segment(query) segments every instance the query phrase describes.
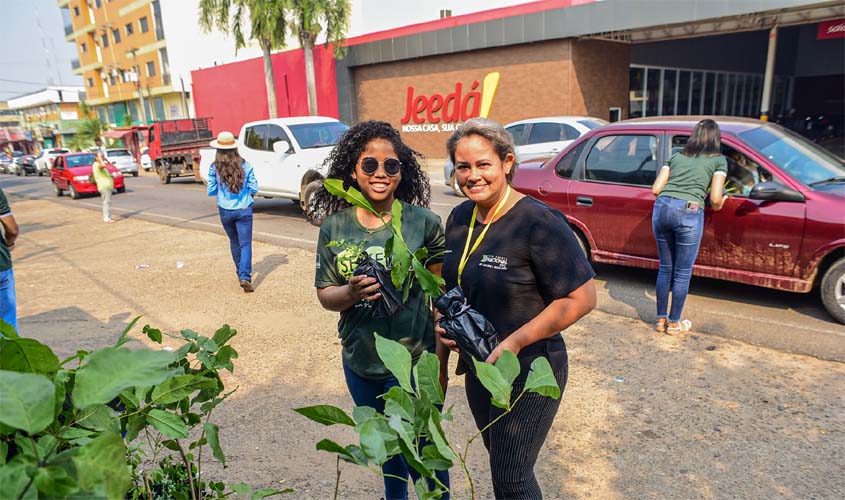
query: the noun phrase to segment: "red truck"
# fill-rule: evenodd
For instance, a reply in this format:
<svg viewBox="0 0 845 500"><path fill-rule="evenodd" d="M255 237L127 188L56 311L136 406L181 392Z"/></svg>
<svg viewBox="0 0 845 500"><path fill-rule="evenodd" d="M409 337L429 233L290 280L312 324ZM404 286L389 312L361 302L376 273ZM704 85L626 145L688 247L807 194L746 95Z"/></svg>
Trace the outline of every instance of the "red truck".
<svg viewBox="0 0 845 500"><path fill-rule="evenodd" d="M162 184L169 184L172 177L187 176L193 176L198 182L202 181L199 176L200 149L206 147L213 138L213 134L209 124L210 118L197 118L195 119L182 119L162 121L157 122L148 128L148 141L150 158Z"/></svg>

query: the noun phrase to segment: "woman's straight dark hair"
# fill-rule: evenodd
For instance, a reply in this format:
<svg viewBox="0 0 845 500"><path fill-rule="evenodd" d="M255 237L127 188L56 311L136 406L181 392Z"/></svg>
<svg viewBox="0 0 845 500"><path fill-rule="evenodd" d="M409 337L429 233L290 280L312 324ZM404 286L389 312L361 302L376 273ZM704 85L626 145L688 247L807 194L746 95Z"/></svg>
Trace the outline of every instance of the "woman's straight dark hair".
<svg viewBox="0 0 845 500"><path fill-rule="evenodd" d="M697 123L693 130L690 138L681 153L688 157L694 157L703 155L710 156L721 154L720 135L720 130L716 122L711 119L704 119Z"/></svg>
<svg viewBox="0 0 845 500"><path fill-rule="evenodd" d="M215 162L216 171L221 183L225 184L231 193L236 194L241 191L245 178L245 174L242 165L243 161L236 149L218 149L216 153Z"/></svg>

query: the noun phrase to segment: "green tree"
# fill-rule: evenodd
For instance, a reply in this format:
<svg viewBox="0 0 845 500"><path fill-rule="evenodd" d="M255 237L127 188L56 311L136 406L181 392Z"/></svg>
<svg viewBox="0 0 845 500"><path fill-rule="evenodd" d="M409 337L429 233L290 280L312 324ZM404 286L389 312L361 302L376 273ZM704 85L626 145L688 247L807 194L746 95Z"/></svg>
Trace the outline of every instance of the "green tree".
<svg viewBox="0 0 845 500"><path fill-rule="evenodd" d="M81 151L93 145L100 146L103 144L102 137L103 133L107 130L107 126L103 121L98 118L87 118L80 121L77 127L76 133L68 142L69 147L74 150Z"/></svg>
<svg viewBox="0 0 845 500"><path fill-rule="evenodd" d="M290 28L291 34L297 36L304 52L309 110L310 115L318 114L315 70L314 66L313 51L317 38L325 28L326 38L326 45L332 44L334 48L334 56L339 59L345 55L346 47L342 46L349 27L351 15L351 2L347 0L291 0L288 8L291 18Z"/></svg>
<svg viewBox="0 0 845 500"><path fill-rule="evenodd" d="M257 41L262 51L265 75L265 80L270 118L278 117L274 77L270 50L285 47L285 39L288 29L285 8L289 0L200 0L200 26L207 32L214 28L231 35L235 38L236 51L246 46L249 39ZM248 37L243 30L248 26L250 30Z"/></svg>

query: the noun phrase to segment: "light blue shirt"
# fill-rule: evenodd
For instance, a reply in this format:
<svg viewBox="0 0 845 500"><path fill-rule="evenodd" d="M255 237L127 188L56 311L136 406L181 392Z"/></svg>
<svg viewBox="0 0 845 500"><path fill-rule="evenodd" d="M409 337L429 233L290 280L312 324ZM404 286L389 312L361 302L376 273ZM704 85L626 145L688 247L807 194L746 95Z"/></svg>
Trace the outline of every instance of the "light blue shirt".
<svg viewBox="0 0 845 500"><path fill-rule="evenodd" d="M232 193L225 183L218 183L216 171L216 163L211 165L208 176L207 193L210 196L217 196L217 203L219 207L228 210L237 210L249 207L253 204L254 200L253 196L258 192L258 185L254 173L253 168L248 162L244 161L242 165L245 172L244 183L239 193Z"/></svg>

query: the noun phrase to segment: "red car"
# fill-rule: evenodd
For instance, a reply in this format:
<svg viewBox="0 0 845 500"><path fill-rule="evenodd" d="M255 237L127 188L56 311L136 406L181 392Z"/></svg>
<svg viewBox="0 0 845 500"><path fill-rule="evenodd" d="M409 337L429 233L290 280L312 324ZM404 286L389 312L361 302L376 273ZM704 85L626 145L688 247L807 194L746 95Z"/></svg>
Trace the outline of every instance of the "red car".
<svg viewBox="0 0 845 500"><path fill-rule="evenodd" d="M62 196L66 189L72 199L77 199L84 194L97 194L98 192L96 184L89 182L89 177L92 172L92 164L95 158L95 153L66 153L55 158L50 169L50 174L56 196ZM114 179L114 187L120 193L125 192L124 178L117 168L107 163L106 168Z"/></svg>
<svg viewBox="0 0 845 500"><path fill-rule="evenodd" d="M845 324L845 166L842 159L778 125L750 119L713 116L722 130L722 149L729 166L726 188L730 196L721 212L705 209L705 226L700 251L693 273L698 275L805 294L818 287L824 307L839 321ZM682 149L699 117L657 117L624 121L594 129L551 160L520 165L513 184L518 191L534 196L564 213L589 257L596 262L658 269L657 249L652 230L652 210L655 199L650 190L658 168L668 161L671 154Z"/></svg>

